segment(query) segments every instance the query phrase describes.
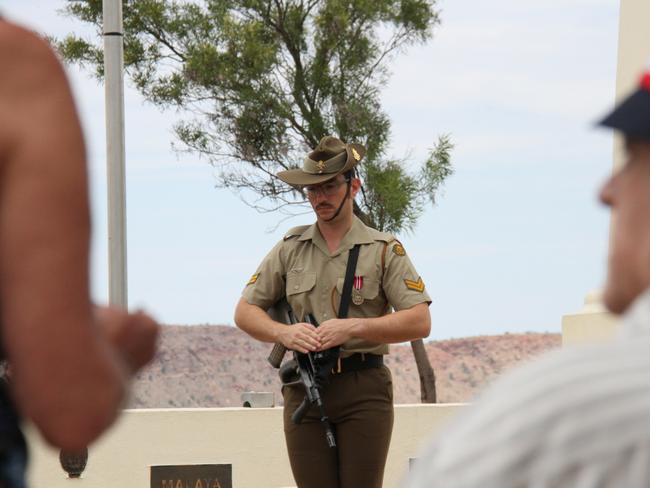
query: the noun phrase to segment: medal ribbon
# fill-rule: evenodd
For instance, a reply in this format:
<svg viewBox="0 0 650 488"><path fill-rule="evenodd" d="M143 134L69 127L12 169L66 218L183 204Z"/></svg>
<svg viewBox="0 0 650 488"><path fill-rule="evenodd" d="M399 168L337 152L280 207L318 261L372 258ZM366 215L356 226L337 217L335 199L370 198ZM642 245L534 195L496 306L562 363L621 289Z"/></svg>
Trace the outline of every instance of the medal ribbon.
<svg viewBox="0 0 650 488"><path fill-rule="evenodd" d="M363 276L355 276L354 279L354 285L353 285L356 290L360 290L363 286Z"/></svg>

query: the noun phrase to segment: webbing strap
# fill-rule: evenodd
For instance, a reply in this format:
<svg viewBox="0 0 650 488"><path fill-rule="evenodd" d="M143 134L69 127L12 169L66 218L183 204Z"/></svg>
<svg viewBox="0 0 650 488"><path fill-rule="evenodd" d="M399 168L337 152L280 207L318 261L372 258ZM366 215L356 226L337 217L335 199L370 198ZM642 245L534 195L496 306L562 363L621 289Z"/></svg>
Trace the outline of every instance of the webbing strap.
<svg viewBox="0 0 650 488"><path fill-rule="evenodd" d="M360 244L356 244L350 251L349 254L346 271L339 308L338 318L347 318L354 276L360 250Z"/></svg>

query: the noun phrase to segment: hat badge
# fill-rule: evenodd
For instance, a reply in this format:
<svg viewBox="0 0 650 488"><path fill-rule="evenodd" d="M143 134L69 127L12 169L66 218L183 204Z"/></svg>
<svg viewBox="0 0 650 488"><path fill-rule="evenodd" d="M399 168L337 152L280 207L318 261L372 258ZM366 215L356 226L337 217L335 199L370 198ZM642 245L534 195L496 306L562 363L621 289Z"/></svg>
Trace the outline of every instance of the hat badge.
<svg viewBox="0 0 650 488"><path fill-rule="evenodd" d="M355 148L352 148L352 153L355 160L358 161L362 158Z"/></svg>
<svg viewBox="0 0 650 488"><path fill-rule="evenodd" d="M325 169L325 165L324 161L320 160L317 164L318 173L323 173L324 169Z"/></svg>

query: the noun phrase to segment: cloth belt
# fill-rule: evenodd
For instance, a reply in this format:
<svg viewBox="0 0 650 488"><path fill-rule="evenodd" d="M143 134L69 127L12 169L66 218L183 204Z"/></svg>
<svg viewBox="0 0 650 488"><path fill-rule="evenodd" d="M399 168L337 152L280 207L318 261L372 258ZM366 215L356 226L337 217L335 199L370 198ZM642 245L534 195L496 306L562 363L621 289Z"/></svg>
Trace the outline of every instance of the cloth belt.
<svg viewBox="0 0 650 488"><path fill-rule="evenodd" d="M383 355L379 355L367 353L355 353L350 356L345 358L338 358L337 362L332 370L332 374L339 374L348 372L380 367L384 364Z"/></svg>

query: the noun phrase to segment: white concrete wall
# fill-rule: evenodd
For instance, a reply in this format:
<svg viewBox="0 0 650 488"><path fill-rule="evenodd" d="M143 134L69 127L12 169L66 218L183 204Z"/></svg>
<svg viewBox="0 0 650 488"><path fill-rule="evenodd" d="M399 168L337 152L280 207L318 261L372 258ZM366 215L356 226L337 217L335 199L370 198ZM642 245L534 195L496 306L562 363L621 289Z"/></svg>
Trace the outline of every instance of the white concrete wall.
<svg viewBox="0 0 650 488"><path fill-rule="evenodd" d="M31 457L29 476L31 488L149 488L149 465L209 464L233 464L233 488L276 488L294 486L283 437L281 408L225 408L221 409L189 409L127 410L113 429L89 450L89 461L81 479L69 479L60 466L57 451L45 446L36 432L28 428ZM395 424L384 484L385 488L397 487L408 466L409 458L416 457L420 444L462 407L458 404L440 404L436 405L400 405L396 407Z"/></svg>

